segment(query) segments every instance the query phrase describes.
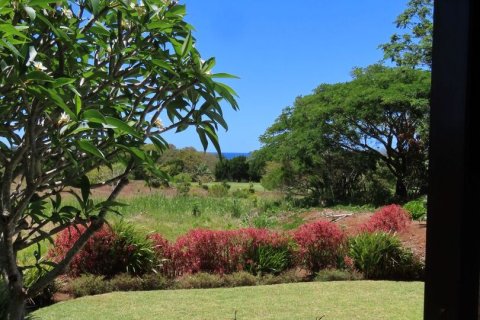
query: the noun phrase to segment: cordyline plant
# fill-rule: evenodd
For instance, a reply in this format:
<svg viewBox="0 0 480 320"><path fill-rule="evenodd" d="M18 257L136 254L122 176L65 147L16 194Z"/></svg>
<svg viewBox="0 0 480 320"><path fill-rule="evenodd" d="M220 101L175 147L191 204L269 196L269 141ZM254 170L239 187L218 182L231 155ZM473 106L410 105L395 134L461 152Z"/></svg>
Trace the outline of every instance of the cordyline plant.
<svg viewBox="0 0 480 320"><path fill-rule="evenodd" d="M191 26L184 21L185 6L166 0L129 1L77 0L73 1L29 0L8 1L0 0L0 269L8 298L0 308L0 317L13 320L25 318L25 300L36 295L50 282L64 271L75 254L104 223L107 213L115 210L117 197L127 182L127 176L135 166L144 165L155 171L154 156L140 147L151 141L160 152L167 146L161 135L168 130L184 131L189 126L194 126L205 149L210 141L219 150L216 131L219 125L227 129L220 104L223 99L236 110L235 91L214 79L232 77L227 74L212 74L215 59L202 60L196 48ZM48 265L48 271L27 288L21 276L26 269L47 267L41 256L39 243L52 237L69 226L81 223L86 230L61 261ZM99 186L90 183L85 173L102 165L110 165L115 162L125 163L125 171L103 184L116 183L110 195L103 202L94 202L89 197L92 188ZM34 266L18 266L16 253L32 246L37 247ZM68 191L79 203L75 206L62 205L62 198Z"/></svg>

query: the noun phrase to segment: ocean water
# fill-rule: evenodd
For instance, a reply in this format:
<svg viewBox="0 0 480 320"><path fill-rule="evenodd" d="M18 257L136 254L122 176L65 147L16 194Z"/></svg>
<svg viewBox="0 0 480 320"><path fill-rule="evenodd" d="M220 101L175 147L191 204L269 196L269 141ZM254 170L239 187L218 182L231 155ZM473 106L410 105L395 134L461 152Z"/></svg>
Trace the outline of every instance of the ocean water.
<svg viewBox="0 0 480 320"><path fill-rule="evenodd" d="M250 152L244 153L246 152L223 152L222 154L224 158L229 159L230 159L241 156L249 157L250 156ZM211 154L217 155L217 153L213 153Z"/></svg>

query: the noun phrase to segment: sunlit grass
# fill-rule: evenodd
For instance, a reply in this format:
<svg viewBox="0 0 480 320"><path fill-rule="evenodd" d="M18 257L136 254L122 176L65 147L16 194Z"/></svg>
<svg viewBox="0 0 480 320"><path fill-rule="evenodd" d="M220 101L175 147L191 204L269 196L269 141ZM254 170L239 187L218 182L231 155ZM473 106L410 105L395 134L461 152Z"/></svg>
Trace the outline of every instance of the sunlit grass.
<svg viewBox="0 0 480 320"><path fill-rule="evenodd" d="M287 284L267 286L190 290L172 290L141 292L120 292L82 298L57 304L37 311L33 314L42 320L65 319L76 320L103 319L107 320L114 319L187 319L192 320L199 319L275 320L313 320L321 318L326 320L377 319L422 319L423 299L423 283L417 282L361 281L341 281L339 282L322 282Z"/></svg>

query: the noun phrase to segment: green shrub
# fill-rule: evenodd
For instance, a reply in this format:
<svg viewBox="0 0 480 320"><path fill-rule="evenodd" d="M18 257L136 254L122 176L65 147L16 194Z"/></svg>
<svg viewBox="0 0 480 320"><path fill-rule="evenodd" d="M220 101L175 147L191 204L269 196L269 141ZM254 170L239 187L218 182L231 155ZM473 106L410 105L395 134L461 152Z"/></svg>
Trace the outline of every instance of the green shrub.
<svg viewBox="0 0 480 320"><path fill-rule="evenodd" d="M69 284L67 290L75 297L79 297L107 293L112 291L112 289L109 282L104 280L104 277L86 274L72 280Z"/></svg>
<svg viewBox="0 0 480 320"><path fill-rule="evenodd" d="M363 233L349 240L349 256L353 259L355 267L362 273L366 279L409 280L421 279L423 275L423 264L409 249L403 248L399 239L395 236L391 234L382 232L377 232L373 233Z"/></svg>
<svg viewBox="0 0 480 320"><path fill-rule="evenodd" d="M170 288L172 285L172 281L168 279L162 275L157 273L150 273L142 276L142 290L148 291L149 290L161 290Z"/></svg>
<svg viewBox="0 0 480 320"><path fill-rule="evenodd" d="M263 276L259 279L259 283L262 285L269 285L287 283L293 283L302 282L306 280L305 276L302 273L295 269L292 269L285 271L277 275L269 274Z"/></svg>
<svg viewBox="0 0 480 320"><path fill-rule="evenodd" d="M236 198L247 199L251 194L251 192L247 189L242 188L240 189L235 190L232 192L232 196Z"/></svg>
<svg viewBox="0 0 480 320"><path fill-rule="evenodd" d="M225 185L217 184L213 184L215 185L211 185L208 191L209 196L216 197L224 197L228 195L228 189Z"/></svg>
<svg viewBox="0 0 480 320"><path fill-rule="evenodd" d="M409 212L413 220L426 220L427 216L427 197L422 197L417 199L406 203L403 207L405 210Z"/></svg>
<svg viewBox="0 0 480 320"><path fill-rule="evenodd" d="M255 270L249 270L255 274L266 274L264 273L278 274L290 267L292 260L292 256L290 248L287 246L278 246L276 247L267 245L263 245L258 247L256 251L256 256L254 259L256 262L255 266Z"/></svg>
<svg viewBox="0 0 480 320"><path fill-rule="evenodd" d="M325 270L321 270L316 274L315 279L315 281L343 281L362 280L364 276L360 273L356 271L352 270L330 269L323 269Z"/></svg>
<svg viewBox="0 0 480 320"><path fill-rule="evenodd" d="M247 272L242 271L230 274L224 276L224 281L226 286L230 287L247 286L255 286L257 283L257 277Z"/></svg>
<svg viewBox="0 0 480 320"><path fill-rule="evenodd" d="M227 285L224 279L221 275L200 272L198 273L186 275L178 279L175 284L175 288L180 289L191 289L210 288L214 288L223 287Z"/></svg>
<svg viewBox="0 0 480 320"><path fill-rule="evenodd" d="M132 276L126 273L117 275L109 280L104 280L109 282L109 288L113 291L140 291L144 289L143 283L143 279L137 276Z"/></svg>
<svg viewBox="0 0 480 320"><path fill-rule="evenodd" d="M169 288L173 285L171 282L161 275L153 273L143 275L142 277L134 276L124 273L125 274L120 274L110 279L106 279L102 277L93 275L83 275L80 277L73 279L67 286L67 290L76 297L91 295L101 294L116 291L130 291L153 290L160 290Z"/></svg>
<svg viewBox="0 0 480 320"><path fill-rule="evenodd" d="M136 275L140 275L151 272L156 264L156 257L153 248L152 242L143 234L136 230L133 224L121 220L113 226L113 230L117 237L113 244L112 252L122 252L126 249L129 253L123 256L123 264L125 267L127 273Z"/></svg>

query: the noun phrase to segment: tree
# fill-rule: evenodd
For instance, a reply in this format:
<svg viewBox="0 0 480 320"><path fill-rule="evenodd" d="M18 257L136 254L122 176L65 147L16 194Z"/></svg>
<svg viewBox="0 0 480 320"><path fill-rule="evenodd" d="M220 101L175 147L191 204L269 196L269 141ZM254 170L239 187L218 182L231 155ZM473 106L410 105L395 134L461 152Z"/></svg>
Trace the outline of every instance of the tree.
<svg viewBox="0 0 480 320"><path fill-rule="evenodd" d="M191 26L184 21L185 7L173 1L147 0L137 2L128 0L106 1L91 0L69 1L36 0L26 1L8 1L0 0L0 270L6 284L9 300L0 309L5 319L15 320L24 318L25 300L34 296L65 269L90 236L103 226L108 212L115 212L118 204L115 200L127 182L127 176L136 166L145 165L158 175L153 155L140 148L150 140L160 153L167 146L161 135L170 129L180 132L191 126L195 128L204 147L210 142L219 150L216 132L219 125L226 128L220 103L224 99L236 110L235 92L227 85L217 82L215 78L232 77L227 74L212 74L215 58L203 60L196 48ZM40 243L76 223L84 225L86 230L66 255L64 260L54 264L41 259ZM114 162L124 163L125 168L118 176L99 184L92 185L85 174L100 165L110 166ZM101 184L117 182L112 192L103 202L90 199L91 190ZM35 264L29 266L17 264L17 252L33 246L37 247ZM46 270L29 288L24 287L23 273L36 268ZM67 192L78 201L77 207L64 205L62 199Z"/></svg>
<svg viewBox="0 0 480 320"><path fill-rule="evenodd" d="M379 65L374 65L367 68L354 70L352 82L320 85L313 94L296 99L294 107L285 109L276 121L261 138L265 154L289 167L285 172L294 173L294 177L286 177L285 182L296 189L308 190L312 193L326 194L324 188L332 189L338 184L338 190L346 189L341 184L355 184L358 178L377 167L376 162L381 161L395 178L396 195L400 201L425 192L428 143L427 128L428 124L430 81L430 72L405 68L390 68Z"/></svg>
<svg viewBox="0 0 480 320"><path fill-rule="evenodd" d="M418 67L426 67L431 69L432 57L433 21L433 0L410 0L406 10L398 16L395 22L397 27L406 31L400 34L396 33L391 36L390 42L379 46L384 52L385 59L389 59L399 66L403 66L415 68Z"/></svg>

